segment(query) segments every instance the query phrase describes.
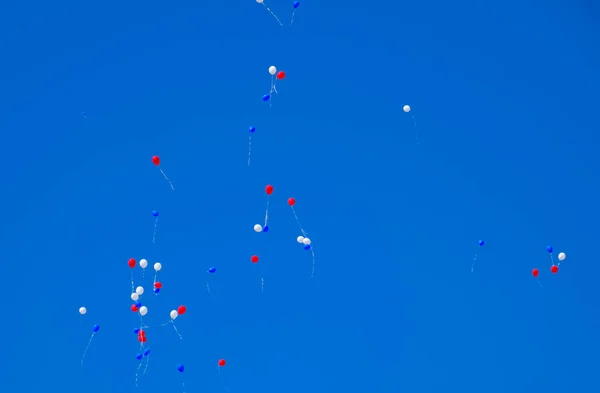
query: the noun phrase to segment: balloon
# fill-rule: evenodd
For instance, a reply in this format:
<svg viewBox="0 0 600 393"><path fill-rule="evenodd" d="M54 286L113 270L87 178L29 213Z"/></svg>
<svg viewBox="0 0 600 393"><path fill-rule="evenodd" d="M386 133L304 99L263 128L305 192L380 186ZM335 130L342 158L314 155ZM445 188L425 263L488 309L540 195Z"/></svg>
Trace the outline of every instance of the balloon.
<svg viewBox="0 0 600 393"><path fill-rule="evenodd" d="M214 267L212 267L208 269L208 273L214 273L216 272L216 268Z"/></svg>
<svg viewBox="0 0 600 393"><path fill-rule="evenodd" d="M563 252L562 252L558 254L558 257L559 261L564 261L566 257L566 254Z"/></svg>
<svg viewBox="0 0 600 393"><path fill-rule="evenodd" d="M553 251L553 247L550 245L549 244L546 248L546 249L548 253L552 253Z"/></svg>
<svg viewBox="0 0 600 393"><path fill-rule="evenodd" d="M254 255L252 256L251 257L251 262L256 263L260 260L259 259L258 256Z"/></svg>
<svg viewBox="0 0 600 393"><path fill-rule="evenodd" d="M133 331L136 335L137 334L142 330L139 328L134 328Z"/></svg>
<svg viewBox="0 0 600 393"><path fill-rule="evenodd" d="M303 243L304 239L304 237L302 236L298 236L297 238L297 242L299 243Z"/></svg>
<svg viewBox="0 0 600 393"><path fill-rule="evenodd" d="M157 272L161 270L162 268L162 264L158 262L157 261L154 265L154 270Z"/></svg>
<svg viewBox="0 0 600 393"><path fill-rule="evenodd" d="M156 155L152 157L152 161L154 165L159 166L160 164L160 160L159 156Z"/></svg>
<svg viewBox="0 0 600 393"><path fill-rule="evenodd" d="M177 366L177 370L182 373L183 371L184 373L184 365L180 364L178 365Z"/></svg>
<svg viewBox="0 0 600 393"><path fill-rule="evenodd" d="M309 245L311 244L311 240L308 238L304 238L302 242L305 245Z"/></svg>
<svg viewBox="0 0 600 393"><path fill-rule="evenodd" d="M254 133L256 129L254 126L250 126L248 130L250 133Z"/></svg>
<svg viewBox="0 0 600 393"><path fill-rule="evenodd" d="M138 301L134 303L136 307L140 308L142 305L141 301Z"/></svg>
<svg viewBox="0 0 600 393"><path fill-rule="evenodd" d="M262 4L264 0L256 0L257 3Z"/></svg>
<svg viewBox="0 0 600 393"><path fill-rule="evenodd" d="M133 301L137 301L139 299L139 295L138 294L134 292L134 293L131 294L131 298Z"/></svg>
<svg viewBox="0 0 600 393"><path fill-rule="evenodd" d="M558 272L558 266L554 265L552 265L551 268L551 272L555 274Z"/></svg>
<svg viewBox="0 0 600 393"><path fill-rule="evenodd" d="M270 227L267 226L263 227L263 232L268 232L269 228Z"/></svg>
<svg viewBox="0 0 600 393"><path fill-rule="evenodd" d="M142 295L144 292L144 288L140 286L138 286L135 290L135 291L138 295Z"/></svg>
<svg viewBox="0 0 600 393"><path fill-rule="evenodd" d="M154 287L158 289L162 288L162 283L160 282L155 282L154 285Z"/></svg>
<svg viewBox="0 0 600 393"><path fill-rule="evenodd" d="M152 214L154 217L158 217L159 213L157 210L153 210L152 213Z"/></svg>
<svg viewBox="0 0 600 393"><path fill-rule="evenodd" d="M309 245L305 245L304 248L306 250L310 250L311 248L311 246Z"/></svg>
<svg viewBox="0 0 600 393"><path fill-rule="evenodd" d="M300 5L299 1L294 1L293 4L293 8L298 8L299 4Z"/></svg>
<svg viewBox="0 0 600 393"><path fill-rule="evenodd" d="M532 271L532 275L535 277L538 277L539 273L539 270L536 268L535 267Z"/></svg>
<svg viewBox="0 0 600 393"><path fill-rule="evenodd" d="M170 313L170 318L173 320L175 320L178 316L177 310L172 310Z"/></svg>
<svg viewBox="0 0 600 393"><path fill-rule="evenodd" d="M271 76L272 74L272 76L276 74L277 70L275 66L270 66L268 70L270 74Z"/></svg>
<svg viewBox="0 0 600 393"><path fill-rule="evenodd" d="M185 306L182 305L178 307L177 311L178 315L182 315L186 313L187 310Z"/></svg>
<svg viewBox="0 0 600 393"><path fill-rule="evenodd" d="M138 341L142 343L145 343L147 340L146 336L144 335L138 335Z"/></svg>
<svg viewBox="0 0 600 393"><path fill-rule="evenodd" d="M139 311L138 307L134 304L133 304L130 309L131 309L132 312L137 312Z"/></svg>
<svg viewBox="0 0 600 393"><path fill-rule="evenodd" d="M93 331L94 333L98 331L100 327L98 326L100 325L95 324L97 325L93 325Z"/></svg>
<svg viewBox="0 0 600 393"><path fill-rule="evenodd" d="M148 310L146 306L142 306L139 310L141 316L145 316L148 312Z"/></svg>
<svg viewBox="0 0 600 393"><path fill-rule="evenodd" d="M404 112L406 113L410 112L411 109L409 105L405 105L403 108Z"/></svg>
<svg viewBox="0 0 600 393"><path fill-rule="evenodd" d="M148 266L148 261L145 259L141 259L139 263L140 267L144 269Z"/></svg>
<svg viewBox="0 0 600 393"><path fill-rule="evenodd" d="M263 94L262 100L266 102L270 100L271 97L270 94L265 94L264 96Z"/></svg>
<svg viewBox="0 0 600 393"><path fill-rule="evenodd" d="M294 206L296 202L294 198L289 198L288 201L288 205L293 206Z"/></svg>
<svg viewBox="0 0 600 393"><path fill-rule="evenodd" d="M485 241L483 240L479 240L478 243L479 246L483 246L485 243Z"/></svg>
<svg viewBox="0 0 600 393"><path fill-rule="evenodd" d="M143 355L141 354L137 354L136 357L137 360L141 360L143 357Z"/></svg>
<svg viewBox="0 0 600 393"><path fill-rule="evenodd" d="M128 265L130 268L134 268L136 264L136 260L134 258L130 258L128 261Z"/></svg>
<svg viewBox="0 0 600 393"><path fill-rule="evenodd" d="M218 362L218 364L221 368L222 367L226 365L226 361L224 359L220 359Z"/></svg>
<svg viewBox="0 0 600 393"><path fill-rule="evenodd" d="M279 71L276 76L276 77L278 80L282 80L284 79L286 75L284 71Z"/></svg>
<svg viewBox="0 0 600 393"><path fill-rule="evenodd" d="M254 227L254 231L258 233L258 232L262 232L263 228L262 227L260 224L256 224Z"/></svg>
<svg viewBox="0 0 600 393"><path fill-rule="evenodd" d="M151 352L151 350L150 349L146 349L146 350L143 354L143 356L148 356Z"/></svg>
<svg viewBox="0 0 600 393"><path fill-rule="evenodd" d="M82 316L83 315L87 313L87 309L84 307L80 307L79 312Z"/></svg>
<svg viewBox="0 0 600 393"><path fill-rule="evenodd" d="M160 288L154 288L154 290L153 290L155 294L155 295L159 294L160 290Z"/></svg>
<svg viewBox="0 0 600 393"><path fill-rule="evenodd" d="M266 186L265 189L267 195L271 195L274 189L274 187L270 184Z"/></svg>

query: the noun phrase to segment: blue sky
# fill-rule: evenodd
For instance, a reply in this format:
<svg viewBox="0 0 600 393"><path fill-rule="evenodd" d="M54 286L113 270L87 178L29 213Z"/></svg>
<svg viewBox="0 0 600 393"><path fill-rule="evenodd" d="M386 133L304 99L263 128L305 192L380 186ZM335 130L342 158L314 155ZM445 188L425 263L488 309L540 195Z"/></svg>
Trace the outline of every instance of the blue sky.
<svg viewBox="0 0 600 393"><path fill-rule="evenodd" d="M264 8L251 0L219 2L119 2L109 1L13 2L0 12L0 123L3 151L0 239L3 286L3 310L0 391L23 392L58 389L63 392L179 392L225 392L509 392L598 392L599 306L597 239L600 233L597 92L599 88L598 5L588 1L341 2L302 1L292 26L281 28ZM147 330L152 359L137 391L134 385L138 344L132 330L139 321L130 308L130 257L163 263L161 295L145 297L150 326L167 321L169 311L184 303L189 311L176 321L183 341L168 327ZM295 241L300 232L286 201L293 196L302 226L309 232L317 256L315 277L310 280L311 258ZM270 88L269 65L287 71L270 106L259 99ZM251 227L264 218L266 184L274 184L268 233L255 234ZM551 275L547 244L568 254L558 274ZM292 1L266 0L283 22L290 21ZM173 193L149 158L156 153L176 189ZM81 354L96 322L101 326L80 368ZM251 167L247 166L248 126L255 125ZM153 209L161 211L156 243L152 245ZM530 274L533 267L539 268L541 289ZM222 357L229 362L218 376L216 363ZM411 113L421 132L417 146ZM187 366L183 375L175 371L178 362ZM205 271L212 265L219 270L210 278ZM470 270L475 251L479 255L473 274ZM205 291L208 277L215 301ZM401 111L406 103L414 109L409 115ZM249 263L252 254L261 256L258 264ZM83 317L77 311L83 304L89 312ZM147 293L152 278L145 274Z"/></svg>

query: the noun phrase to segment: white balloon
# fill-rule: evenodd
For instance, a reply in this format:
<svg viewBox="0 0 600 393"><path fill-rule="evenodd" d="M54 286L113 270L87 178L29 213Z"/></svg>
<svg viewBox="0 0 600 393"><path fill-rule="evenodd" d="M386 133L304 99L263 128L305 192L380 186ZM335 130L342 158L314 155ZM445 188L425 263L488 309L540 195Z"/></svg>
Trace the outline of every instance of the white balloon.
<svg viewBox="0 0 600 393"><path fill-rule="evenodd" d="M262 4L264 0L256 0L257 3Z"/></svg>
<svg viewBox="0 0 600 393"><path fill-rule="evenodd" d="M403 108L404 112L408 113L408 111L409 113L411 109L409 105L405 105Z"/></svg>
<svg viewBox="0 0 600 393"><path fill-rule="evenodd" d="M133 301L137 301L139 299L139 295L138 294L134 292L134 293L131 294L131 298Z"/></svg>
<svg viewBox="0 0 600 393"><path fill-rule="evenodd" d="M141 259L139 262L140 267L144 269L148 266L148 261L145 259Z"/></svg>
<svg viewBox="0 0 600 393"><path fill-rule="evenodd" d="M270 75L272 75L272 76L276 74L277 70L275 66L270 66L268 70L269 70Z"/></svg>
<svg viewBox="0 0 600 393"><path fill-rule="evenodd" d="M566 256L567 255L563 252L562 252L558 254L558 258L560 262L561 261L565 260Z"/></svg>
<svg viewBox="0 0 600 393"><path fill-rule="evenodd" d="M154 270L158 272L159 271L162 269L162 264L160 262L156 262L154 265Z"/></svg>
<svg viewBox="0 0 600 393"><path fill-rule="evenodd" d="M308 238L304 238L302 243L305 245L309 245L311 244L311 240Z"/></svg>
<svg viewBox="0 0 600 393"><path fill-rule="evenodd" d="M299 243L303 243L303 242L305 238L302 236L298 236L297 238L297 242Z"/></svg>
<svg viewBox="0 0 600 393"><path fill-rule="evenodd" d="M139 311L140 315L145 316L147 314L148 310L146 306L141 306L143 307L140 307Z"/></svg>
<svg viewBox="0 0 600 393"><path fill-rule="evenodd" d="M173 320L177 318L178 314L179 313L175 310L172 310L170 313L170 318Z"/></svg>
<svg viewBox="0 0 600 393"><path fill-rule="evenodd" d="M254 231L257 232L262 232L263 229L261 225L260 224L256 224L254 227Z"/></svg>
<svg viewBox="0 0 600 393"><path fill-rule="evenodd" d="M84 307L80 307L79 312L82 316L83 315L87 313L87 309Z"/></svg>
<svg viewBox="0 0 600 393"><path fill-rule="evenodd" d="M144 292L144 288L140 286L139 286L135 289L135 293L139 295L142 295Z"/></svg>

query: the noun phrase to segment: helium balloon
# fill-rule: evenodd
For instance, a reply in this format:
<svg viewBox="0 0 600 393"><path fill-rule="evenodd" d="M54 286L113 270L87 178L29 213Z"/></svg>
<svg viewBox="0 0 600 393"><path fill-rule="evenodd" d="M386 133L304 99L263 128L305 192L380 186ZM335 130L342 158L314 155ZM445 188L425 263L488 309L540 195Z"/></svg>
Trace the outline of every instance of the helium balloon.
<svg viewBox="0 0 600 393"><path fill-rule="evenodd" d="M180 364L177 366L177 370L182 373L184 372L184 365Z"/></svg>
<svg viewBox="0 0 600 393"><path fill-rule="evenodd" d="M178 307L177 311L178 315L182 315L186 313L187 310L185 306L182 305Z"/></svg>
<svg viewBox="0 0 600 393"><path fill-rule="evenodd" d="M295 204L295 199L293 198L289 198L288 201L288 205L293 207Z"/></svg>
<svg viewBox="0 0 600 393"><path fill-rule="evenodd" d="M270 66L268 70L270 75L274 76L276 74L277 70L275 66Z"/></svg>
<svg viewBox="0 0 600 393"><path fill-rule="evenodd" d="M153 290L155 295L159 294L160 292L160 288L154 288L154 290Z"/></svg>
<svg viewBox="0 0 600 393"><path fill-rule="evenodd" d="M148 266L148 261L145 259L141 259L139 263L140 267L144 269Z"/></svg>
<svg viewBox="0 0 600 393"><path fill-rule="evenodd" d="M532 271L532 275L535 277L538 277L539 273L539 270L536 268L535 267Z"/></svg>
<svg viewBox="0 0 600 393"><path fill-rule="evenodd" d="M479 246L483 246L485 243L485 241L483 240L479 240L478 243Z"/></svg>
<svg viewBox="0 0 600 393"><path fill-rule="evenodd" d="M276 76L277 79L279 80L283 80L285 78L286 74L284 71L279 71Z"/></svg>
<svg viewBox="0 0 600 393"><path fill-rule="evenodd" d="M304 248L304 250L310 250L311 248L311 246L309 245L305 245Z"/></svg>
<svg viewBox="0 0 600 393"><path fill-rule="evenodd" d="M143 354L143 356L148 356L151 352L151 350L150 349L146 349Z"/></svg>
<svg viewBox="0 0 600 393"><path fill-rule="evenodd" d="M270 227L266 226L263 228L263 232L268 232L269 228Z"/></svg>
<svg viewBox="0 0 600 393"><path fill-rule="evenodd" d="M97 333L100 327L99 326L99 324L98 326L97 324L93 326L93 330L94 334L96 331Z"/></svg>
<svg viewBox="0 0 600 393"><path fill-rule="evenodd" d="M138 306L138 308L142 306L142 305L141 301L138 301L134 303L137 308Z"/></svg>
<svg viewBox="0 0 600 393"><path fill-rule="evenodd" d="M152 213L152 214L154 217L158 217L159 213L157 210L153 210Z"/></svg>
<svg viewBox="0 0 600 393"><path fill-rule="evenodd" d="M80 307L79 312L81 315L85 315L87 313L87 309L84 307Z"/></svg>
<svg viewBox="0 0 600 393"><path fill-rule="evenodd" d="M308 238L304 238L302 242L305 245L309 245L311 244L311 240Z"/></svg>
<svg viewBox="0 0 600 393"><path fill-rule="evenodd" d="M134 293L131 294L131 298L133 301L137 301L139 299L139 295L138 294L134 292Z"/></svg>
<svg viewBox="0 0 600 393"><path fill-rule="evenodd" d="M293 10L290 23L289 25L291 26L293 24L294 18L294 17L296 10L299 6L300 5L299 1L294 1L293 4Z"/></svg>
<svg viewBox="0 0 600 393"><path fill-rule="evenodd" d="M257 129L253 126L250 126L248 130L250 133L254 133L256 130Z"/></svg>
<svg viewBox="0 0 600 393"><path fill-rule="evenodd" d="M221 368L222 367L226 365L226 361L224 359L220 359L218 362L218 364Z"/></svg>
<svg viewBox="0 0 600 393"><path fill-rule="evenodd" d="M139 328L134 328L133 330L134 334L138 334L139 333L141 329Z"/></svg>
<svg viewBox="0 0 600 393"><path fill-rule="evenodd" d="M143 356L142 354L137 354L136 357L137 360L142 360Z"/></svg>
<svg viewBox="0 0 600 393"><path fill-rule="evenodd" d="M162 268L162 267L161 263L157 262L154 265L154 270L157 272L161 270Z"/></svg>
<svg viewBox="0 0 600 393"><path fill-rule="evenodd" d="M550 245L549 244L546 248L546 249L548 253L552 253L553 251L553 247Z"/></svg>
<svg viewBox="0 0 600 393"><path fill-rule="evenodd" d="M558 266L554 265L552 265L551 268L551 272L555 274L558 272Z"/></svg>
<svg viewBox="0 0 600 393"><path fill-rule="evenodd" d="M139 311L138 307L134 304L133 304L130 309L131 309L132 312L137 312Z"/></svg>
<svg viewBox="0 0 600 393"><path fill-rule="evenodd" d="M265 0L256 0L257 3L262 4L264 1Z"/></svg>
<svg viewBox="0 0 600 393"><path fill-rule="evenodd" d="M559 261L564 261L566 258L566 254L563 252L562 252L558 254L558 257Z"/></svg>
<svg viewBox="0 0 600 393"><path fill-rule="evenodd" d="M409 113L411 109L409 105L405 105L403 108L403 109L405 113Z"/></svg>
<svg viewBox="0 0 600 393"><path fill-rule="evenodd" d="M299 1L294 1L293 4L293 8L298 8L299 4L300 5Z"/></svg>
<svg viewBox="0 0 600 393"><path fill-rule="evenodd" d="M214 267L212 267L208 269L208 273L214 273L216 272L216 268Z"/></svg>
<svg viewBox="0 0 600 393"><path fill-rule="evenodd" d="M271 195L274 189L274 187L270 184L266 186L265 189L267 195Z"/></svg>
<svg viewBox="0 0 600 393"><path fill-rule="evenodd" d="M135 290L135 291L138 295L142 295L144 292L144 288L140 286L138 286Z"/></svg>
<svg viewBox="0 0 600 393"><path fill-rule="evenodd" d="M265 94L264 96L263 94L262 100L265 102L269 101L271 97L271 95L269 94Z"/></svg>
<svg viewBox="0 0 600 393"><path fill-rule="evenodd" d="M254 255L252 256L251 257L251 262L256 263L260 260L259 259L258 256Z"/></svg>
<svg viewBox="0 0 600 393"><path fill-rule="evenodd" d="M161 173L170 186L173 191L175 190L172 183L161 168L159 168L160 173ZM160 165L161 161L159 157L159 156L156 155L152 157L152 161L154 165L158 167Z"/></svg>
<svg viewBox="0 0 600 393"><path fill-rule="evenodd" d="M154 285L154 287L158 289L162 288L162 283L160 282L155 282Z"/></svg>
<svg viewBox="0 0 600 393"><path fill-rule="evenodd" d="M160 157L156 155L154 156L152 156L152 161L155 166L159 166L160 164Z"/></svg>
<svg viewBox="0 0 600 393"><path fill-rule="evenodd" d="M130 268L134 268L136 264L136 260L134 258L130 258L128 261L128 265Z"/></svg>
<svg viewBox="0 0 600 393"><path fill-rule="evenodd" d="M263 229L261 225L260 224L256 224L255 226L254 224L254 231L258 233L261 232L262 232Z"/></svg>
<svg viewBox="0 0 600 393"><path fill-rule="evenodd" d="M141 316L145 316L148 312L148 310L146 306L142 306L139 310Z"/></svg>
<svg viewBox="0 0 600 393"><path fill-rule="evenodd" d="M172 310L170 313L170 318L173 320L177 318L178 317L178 313L177 310Z"/></svg>
<svg viewBox="0 0 600 393"><path fill-rule="evenodd" d="M302 244L305 238L302 236L298 236L297 238L297 242Z"/></svg>

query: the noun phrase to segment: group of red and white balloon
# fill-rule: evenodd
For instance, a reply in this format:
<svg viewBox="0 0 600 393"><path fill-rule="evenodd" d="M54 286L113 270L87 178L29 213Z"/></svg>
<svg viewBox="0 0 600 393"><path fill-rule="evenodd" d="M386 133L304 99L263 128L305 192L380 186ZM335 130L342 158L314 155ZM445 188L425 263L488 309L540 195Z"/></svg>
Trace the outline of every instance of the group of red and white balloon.
<svg viewBox="0 0 600 393"><path fill-rule="evenodd" d="M558 254L558 258L559 262L556 266L553 262L550 268L550 271L554 274L558 273L560 263L566 259L566 253L562 252ZM537 278L539 275L539 269L535 268L532 271L532 275ZM552 251L553 251L551 246L547 246L547 250L552 256Z"/></svg>

